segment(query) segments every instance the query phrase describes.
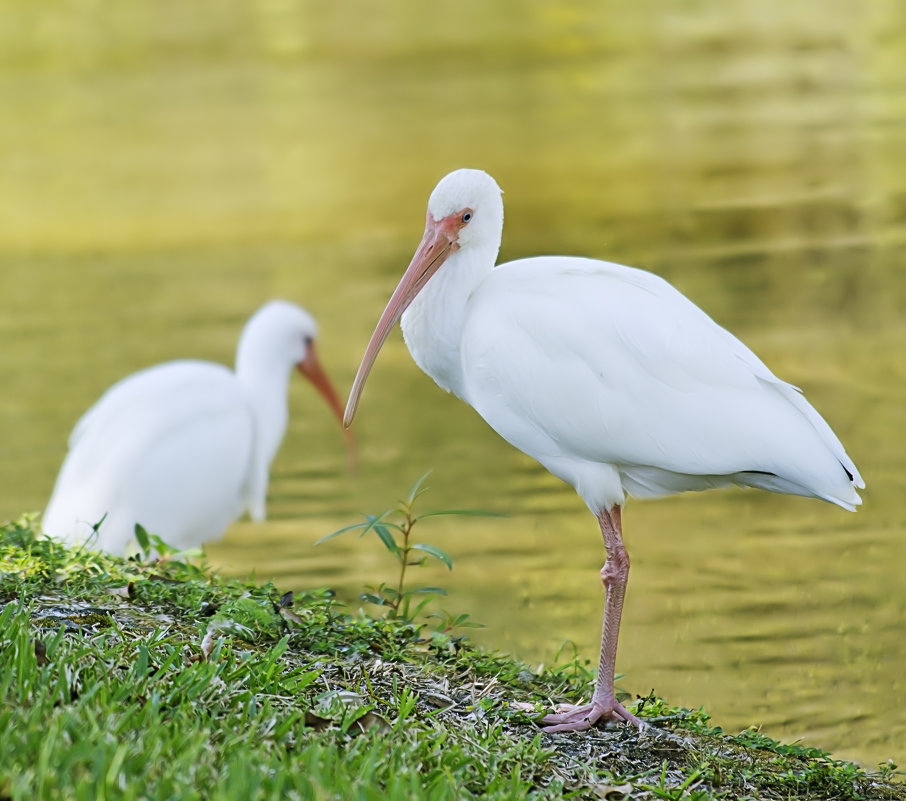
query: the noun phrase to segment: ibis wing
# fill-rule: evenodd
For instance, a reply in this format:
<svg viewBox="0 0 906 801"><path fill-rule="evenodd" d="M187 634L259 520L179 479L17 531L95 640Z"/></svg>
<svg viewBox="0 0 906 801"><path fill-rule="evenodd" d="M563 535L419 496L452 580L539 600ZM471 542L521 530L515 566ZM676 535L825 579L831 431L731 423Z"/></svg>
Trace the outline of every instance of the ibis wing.
<svg viewBox="0 0 906 801"><path fill-rule="evenodd" d="M853 503L854 492L843 468L858 476L838 439L796 388L776 378L754 353L665 281L647 272L599 261L548 256L498 266L471 299L464 328L462 356L469 400L493 428L520 449L540 460L570 458L614 465L619 468L648 467L678 475L727 477L746 472L774 474L821 497Z"/></svg>
<svg viewBox="0 0 906 801"><path fill-rule="evenodd" d="M96 542L101 548L120 552L130 537L136 521L175 545L193 545L216 536L245 509L254 447L254 420L248 402L234 375L226 368L212 363L184 361L158 365L128 377L110 388L81 418L70 437L70 446L43 519L44 530L56 536L79 541L90 532L90 525L107 514Z"/></svg>

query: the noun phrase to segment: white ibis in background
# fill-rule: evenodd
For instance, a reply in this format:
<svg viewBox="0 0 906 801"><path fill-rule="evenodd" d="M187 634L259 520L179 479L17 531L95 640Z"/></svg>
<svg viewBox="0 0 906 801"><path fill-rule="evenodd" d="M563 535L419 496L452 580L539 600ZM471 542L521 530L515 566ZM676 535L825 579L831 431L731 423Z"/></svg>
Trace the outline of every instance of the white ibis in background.
<svg viewBox="0 0 906 801"><path fill-rule="evenodd" d="M630 563L621 533L621 510L627 495L649 497L734 484L817 498L854 510L864 483L836 435L798 389L778 378L743 344L660 277L638 269L586 258L551 256L522 259L495 266L502 235L503 207L499 185L483 171L460 169L443 178L430 196L423 239L381 316L365 352L347 403L344 425L351 424L366 378L386 337L398 319L414 362L442 387L470 404L499 435L575 488L599 522L607 555L601 575L606 591L600 664L591 704L579 707L564 707L542 719L549 731L577 731L609 718L640 723L616 698L613 684L618 634Z"/></svg>
<svg viewBox="0 0 906 801"><path fill-rule="evenodd" d="M70 544L89 540L99 549L122 554L133 539L136 522L174 547L187 548L219 537L246 509L253 520L263 520L270 465L284 436L288 420L288 380L294 365L310 380L341 420L343 407L318 359L315 346L317 327L311 315L292 303L276 300L263 305L246 323L238 343L235 371L216 363L192 360L173 361L144 369L114 384L80 419L70 436L69 449L42 521L43 531ZM352 454L353 443L347 432L347 443ZM92 526L104 518L96 533Z"/></svg>

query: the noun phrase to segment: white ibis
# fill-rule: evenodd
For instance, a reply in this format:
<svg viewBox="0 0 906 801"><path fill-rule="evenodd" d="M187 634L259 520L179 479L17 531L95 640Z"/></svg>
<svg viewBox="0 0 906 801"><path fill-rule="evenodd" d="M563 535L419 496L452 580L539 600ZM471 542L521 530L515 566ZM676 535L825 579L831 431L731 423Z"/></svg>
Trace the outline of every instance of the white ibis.
<svg viewBox="0 0 906 801"><path fill-rule="evenodd" d="M286 301L271 301L258 310L245 325L238 344L235 371L216 363L192 360L173 361L144 369L114 384L81 418L71 434L68 451L42 522L44 532L70 543L87 541L108 552L123 553L133 538L136 522L174 547L187 548L219 537L246 509L253 520L263 520L270 465L282 441L288 421L288 390L291 371L296 365L328 402L339 420L343 416L340 402L318 359L315 346L316 323L309 313ZM104 518L96 533L92 526Z"/></svg>
<svg viewBox="0 0 906 801"><path fill-rule="evenodd" d="M344 425L351 424L366 378L386 337L398 319L413 360L443 388L469 403L498 434L574 488L599 522L607 555L601 576L606 591L600 664L591 704L579 707L563 706L543 719L548 731L578 731L609 718L640 723L616 698L613 684L618 635L629 566L621 529L621 510L627 495L648 497L736 484L826 500L851 511L862 502L856 490L865 484L833 431L797 388L779 379L741 342L670 285L652 273L599 260L560 256L521 259L495 266L502 235L503 207L499 185L483 171L460 169L443 178L430 196L423 239L381 316L365 352L346 406Z"/></svg>

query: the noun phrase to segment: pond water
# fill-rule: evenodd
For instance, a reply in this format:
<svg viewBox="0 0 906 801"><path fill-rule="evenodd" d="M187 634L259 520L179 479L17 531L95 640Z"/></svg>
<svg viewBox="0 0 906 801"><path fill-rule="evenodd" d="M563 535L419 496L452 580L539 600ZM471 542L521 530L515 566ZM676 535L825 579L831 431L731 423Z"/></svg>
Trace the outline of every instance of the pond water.
<svg viewBox="0 0 906 801"><path fill-rule="evenodd" d="M897 3L695 2L669 13L651 3L493 4L392 2L367 15L338 4L276 0L198 9L174 1L71 10L21 1L9 4L0 37L0 297L0 518L44 507L74 422L111 382L148 364L184 355L230 362L241 323L267 298L283 296L306 306L319 320L321 358L344 394L378 315L421 235L425 202L438 177L459 165L488 169L504 188L507 216L501 259L550 252L589 255L644 267L663 275L753 348L777 374L800 386L839 434L869 483L856 515L820 502L750 491L720 491L628 504L623 523L633 565L617 665L624 689L706 709L728 730L755 724L774 737L798 738L867 764L906 759L905 537L906 441L906 136L906 22ZM274 577L285 590L331 585L345 598L395 575L379 544L347 535L313 548L319 536L393 504L424 471L433 470L423 508L485 508L507 517L424 520L420 536L453 554L455 571L424 570L424 582L449 589L440 606L484 623L476 638L535 663L550 663L568 640L594 665L598 645L603 551L595 522L573 492L495 436L472 411L421 375L395 334L376 365L357 417L360 471L349 474L335 421L303 381L293 382L291 427L273 469L267 524L238 523L208 552L211 563L230 573Z"/></svg>

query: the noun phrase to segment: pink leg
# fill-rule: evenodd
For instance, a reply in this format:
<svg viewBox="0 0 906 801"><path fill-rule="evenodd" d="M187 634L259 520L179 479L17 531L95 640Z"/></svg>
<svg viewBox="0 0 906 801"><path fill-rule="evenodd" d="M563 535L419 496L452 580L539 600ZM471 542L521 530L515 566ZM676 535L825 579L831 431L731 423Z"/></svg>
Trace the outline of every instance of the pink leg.
<svg viewBox="0 0 906 801"><path fill-rule="evenodd" d="M542 721L545 725L544 732L580 731L591 727L598 720L622 720L639 727L642 722L625 709L616 699L614 689L615 666L619 629L630 563L628 554L623 544L621 530L621 508L615 505L612 509L601 511L597 516L604 540L607 556L601 575L606 593L599 668L593 696L590 705L561 707L563 711L545 716Z"/></svg>

